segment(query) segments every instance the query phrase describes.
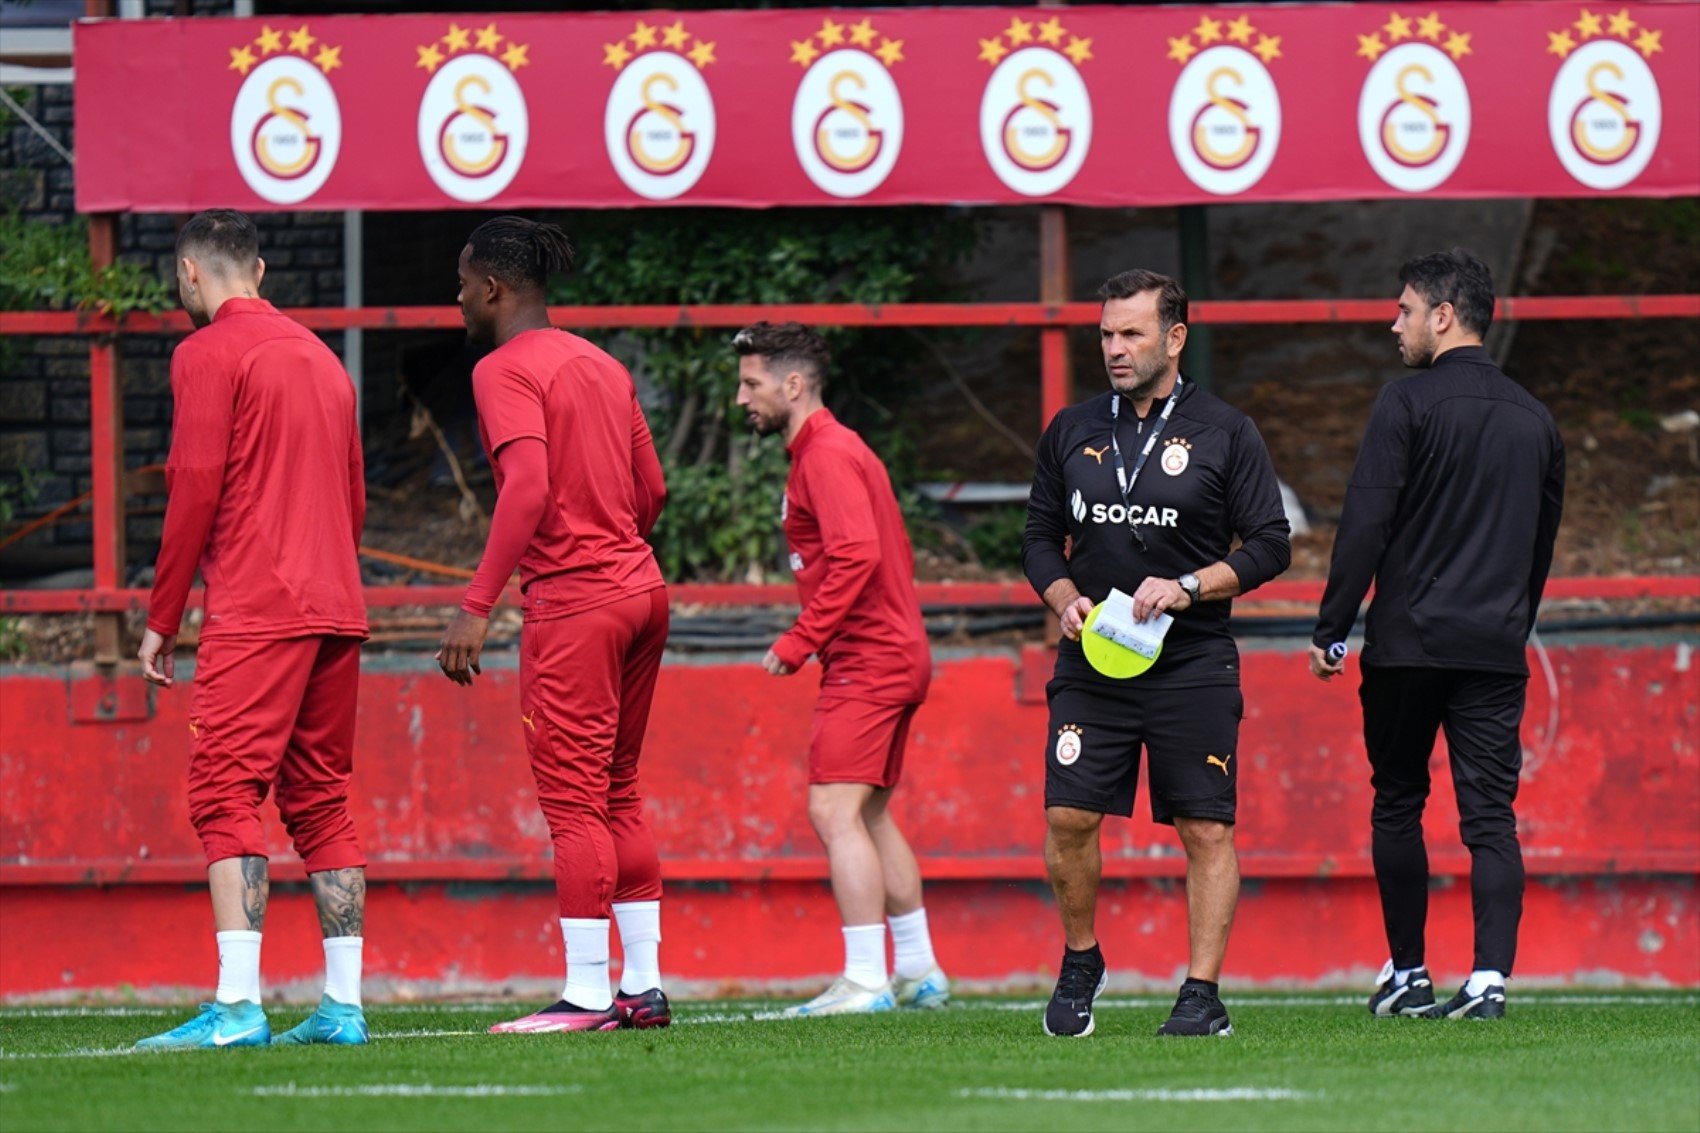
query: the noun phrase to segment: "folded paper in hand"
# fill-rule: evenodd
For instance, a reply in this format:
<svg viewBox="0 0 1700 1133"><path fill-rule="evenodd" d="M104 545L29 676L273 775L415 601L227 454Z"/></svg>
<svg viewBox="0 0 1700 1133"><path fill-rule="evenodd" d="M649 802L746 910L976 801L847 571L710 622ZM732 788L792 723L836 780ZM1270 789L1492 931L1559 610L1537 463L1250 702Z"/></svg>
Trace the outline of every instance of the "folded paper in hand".
<svg viewBox="0 0 1700 1133"><path fill-rule="evenodd" d="M1156 657L1166 634L1174 619L1166 613L1159 613L1144 622L1135 621L1131 596L1117 589L1112 589L1089 631L1133 651L1148 660Z"/></svg>

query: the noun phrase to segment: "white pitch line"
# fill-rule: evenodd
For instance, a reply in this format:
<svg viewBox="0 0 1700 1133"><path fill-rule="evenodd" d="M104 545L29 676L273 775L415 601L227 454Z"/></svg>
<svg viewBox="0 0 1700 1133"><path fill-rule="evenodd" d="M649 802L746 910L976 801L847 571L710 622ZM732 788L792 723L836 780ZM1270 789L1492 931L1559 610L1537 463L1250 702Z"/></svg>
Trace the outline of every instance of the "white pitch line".
<svg viewBox="0 0 1700 1133"><path fill-rule="evenodd" d="M383 1040L444 1037L481 1035L488 1034L486 1030L469 1029L455 1030L445 1029L441 1030L419 1029L415 1030L372 1033L371 1037L374 1041Z"/></svg>
<svg viewBox="0 0 1700 1133"><path fill-rule="evenodd" d="M14 1051L0 1051L0 1061L114 1057L127 1056L143 1053L132 1047L118 1047L116 1048L77 1048L59 1051L18 1052Z"/></svg>
<svg viewBox="0 0 1700 1133"><path fill-rule="evenodd" d="M580 1092L580 1085L538 1086L481 1084L457 1086L399 1083L349 1086L299 1086L294 1083L278 1086L258 1086L251 1089L252 1096L315 1099L390 1097L419 1098L464 1098L557 1096Z"/></svg>
<svg viewBox="0 0 1700 1133"><path fill-rule="evenodd" d="M1172 1089L1126 1089L1080 1090L1003 1088L958 1089L956 1097L973 1099L1093 1102L1141 1102L1146 1101L1191 1102L1278 1101L1310 1100L1322 1097L1321 1093L1279 1088L1230 1087L1224 1088Z"/></svg>

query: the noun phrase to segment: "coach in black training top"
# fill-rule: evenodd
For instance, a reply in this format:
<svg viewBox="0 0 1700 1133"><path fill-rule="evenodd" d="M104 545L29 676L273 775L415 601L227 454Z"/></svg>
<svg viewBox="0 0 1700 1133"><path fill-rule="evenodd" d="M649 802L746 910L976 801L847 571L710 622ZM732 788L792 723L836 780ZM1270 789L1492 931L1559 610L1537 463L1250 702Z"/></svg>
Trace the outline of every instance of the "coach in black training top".
<svg viewBox="0 0 1700 1133"><path fill-rule="evenodd" d="M1063 637L1048 694L1051 715L1046 742L1047 864L1063 921L1067 950L1044 1024L1050 1034L1083 1035L1092 1032L1092 1004L1106 972L1094 930L1101 818L1107 813L1131 816L1141 745L1149 750L1152 817L1175 826L1188 856L1189 976L1162 1034L1206 1035L1232 1032L1216 985L1239 890L1234 844L1238 725L1243 714L1237 649L1229 630L1230 599L1281 574L1291 560L1287 522L1268 452L1251 420L1180 376L1177 365L1186 339L1187 299L1175 280L1152 272L1130 270L1104 284L1100 333L1111 391L1058 413L1040 441L1023 546L1025 575L1062 622ZM1100 675L1086 662L1079 640L1085 615L1114 588L1131 594L1139 618L1166 611L1175 617L1155 666L1140 676L1120 681Z"/></svg>
<svg viewBox="0 0 1700 1133"><path fill-rule="evenodd" d="M1376 589L1366 620L1361 697L1374 790L1373 853L1391 954L1369 1006L1377 1014L1501 1017L1521 912L1524 874L1513 809L1521 765L1520 731L1528 673L1525 651L1552 559L1564 488L1564 448L1547 408L1501 372L1480 344L1492 318L1494 295L1487 267L1467 253L1458 251L1415 259L1401 267L1399 315L1393 327L1405 365L1424 372L1388 385L1377 399L1348 490L1311 652L1311 670L1326 681L1343 670L1343 657L1330 658L1328 648L1347 639L1372 578ZM1429 759L1439 726L1446 730L1464 841L1471 853L1475 943L1474 972L1456 998L1437 1008L1423 957L1429 874L1420 821L1430 786Z"/></svg>

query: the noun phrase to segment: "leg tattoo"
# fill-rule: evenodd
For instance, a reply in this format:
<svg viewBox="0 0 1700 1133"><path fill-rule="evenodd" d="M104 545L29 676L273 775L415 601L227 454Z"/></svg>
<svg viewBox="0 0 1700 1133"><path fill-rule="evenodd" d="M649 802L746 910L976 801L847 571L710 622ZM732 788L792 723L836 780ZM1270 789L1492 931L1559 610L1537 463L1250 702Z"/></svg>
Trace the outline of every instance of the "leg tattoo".
<svg viewBox="0 0 1700 1133"><path fill-rule="evenodd" d="M323 935L327 937L363 936L363 920L366 885L364 869L360 867L314 872L310 877Z"/></svg>
<svg viewBox="0 0 1700 1133"><path fill-rule="evenodd" d="M247 921L249 931L262 932L269 894L269 879L267 858L260 856L248 856L241 859L242 894L242 905Z"/></svg>

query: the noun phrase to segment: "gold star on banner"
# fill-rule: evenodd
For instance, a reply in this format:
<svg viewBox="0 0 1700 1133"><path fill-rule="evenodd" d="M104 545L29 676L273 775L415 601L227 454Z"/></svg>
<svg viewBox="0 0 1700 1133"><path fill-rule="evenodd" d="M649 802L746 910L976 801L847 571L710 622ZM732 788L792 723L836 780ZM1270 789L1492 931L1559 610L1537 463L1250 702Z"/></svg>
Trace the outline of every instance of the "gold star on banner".
<svg viewBox="0 0 1700 1133"><path fill-rule="evenodd" d="M900 40L886 39L874 53L888 69L903 60L902 48L904 41Z"/></svg>
<svg viewBox="0 0 1700 1133"><path fill-rule="evenodd" d="M451 22L447 31L441 39L448 53L452 55L470 49L471 33L469 29L462 28Z"/></svg>
<svg viewBox="0 0 1700 1133"><path fill-rule="evenodd" d="M1460 61L1465 55L1473 53L1470 45L1471 33L1450 32L1443 49L1456 61Z"/></svg>
<svg viewBox="0 0 1700 1133"><path fill-rule="evenodd" d="M509 70L516 72L520 67L530 64L527 55L529 45L518 44L510 42L509 48L499 57Z"/></svg>
<svg viewBox="0 0 1700 1133"><path fill-rule="evenodd" d="M327 76L332 70L342 66L340 58L341 46L324 45L312 60Z"/></svg>
<svg viewBox="0 0 1700 1133"><path fill-rule="evenodd" d="M299 28L289 33L289 50L305 56L310 52L313 44L317 41L317 37L311 36L308 31L308 26L304 24Z"/></svg>
<svg viewBox="0 0 1700 1133"><path fill-rule="evenodd" d="M633 57L633 53L628 50L623 41L604 44L605 57L602 62L618 71Z"/></svg>
<svg viewBox="0 0 1700 1133"><path fill-rule="evenodd" d="M1627 8L1623 8L1617 13L1608 17L1610 34L1628 40L1633 29L1638 23L1629 16Z"/></svg>
<svg viewBox="0 0 1700 1133"><path fill-rule="evenodd" d="M1663 32L1649 29L1644 29L1634 42L1635 47L1642 53L1644 57L1650 59L1653 53L1663 50L1660 40Z"/></svg>
<svg viewBox="0 0 1700 1133"><path fill-rule="evenodd" d="M238 48L229 49L231 58L228 68L236 70L245 77L256 64L256 60L250 48L246 44Z"/></svg>
<svg viewBox="0 0 1700 1133"><path fill-rule="evenodd" d="M980 51L978 59L995 66L1009 53L1002 43L1001 38L980 39Z"/></svg>
<svg viewBox="0 0 1700 1133"><path fill-rule="evenodd" d="M1059 18L1054 17L1049 20L1038 25L1038 37L1041 43L1053 46L1060 46L1063 38L1066 33Z"/></svg>
<svg viewBox="0 0 1700 1133"><path fill-rule="evenodd" d="M282 50L282 33L267 25L262 27L261 31L254 42L260 49L262 56L267 56Z"/></svg>
<svg viewBox="0 0 1700 1133"><path fill-rule="evenodd" d="M1582 40L1585 41L1602 34L1602 16L1591 12L1585 8L1581 10L1579 18L1573 24Z"/></svg>
<svg viewBox="0 0 1700 1133"><path fill-rule="evenodd" d="M1090 49L1092 42L1091 38L1071 37L1070 45L1063 52L1073 61L1076 66L1082 65L1093 57Z"/></svg>
<svg viewBox="0 0 1700 1133"><path fill-rule="evenodd" d="M634 47L639 50L655 47L658 41L658 28L638 20L633 31L630 36Z"/></svg>
<svg viewBox="0 0 1700 1133"><path fill-rule="evenodd" d="M444 57L441 51L440 51L434 43L417 47L418 56L416 66L425 68L430 73L434 74L435 70L442 64Z"/></svg>
<svg viewBox="0 0 1700 1133"><path fill-rule="evenodd" d="M1549 40L1548 53L1556 54L1559 58L1564 59L1576 48L1576 44L1567 31L1562 30L1555 32L1548 32Z"/></svg>
<svg viewBox="0 0 1700 1133"><path fill-rule="evenodd" d="M1389 43L1397 43L1412 36L1412 19L1400 16L1397 12L1392 12L1387 23L1381 29L1387 33Z"/></svg>
<svg viewBox="0 0 1700 1133"><path fill-rule="evenodd" d="M1258 42L1253 52L1258 55L1266 65L1282 56L1279 45L1281 40L1281 36L1260 35Z"/></svg>
<svg viewBox="0 0 1700 1133"><path fill-rule="evenodd" d="M878 34L872 24L871 19L866 18L860 22L850 27L850 41L853 46L866 48L872 46Z"/></svg>
<svg viewBox="0 0 1700 1133"><path fill-rule="evenodd" d="M498 33L496 24L493 22L476 32L476 45L479 50L493 55L504 37Z"/></svg>
<svg viewBox="0 0 1700 1133"><path fill-rule="evenodd" d="M792 53L789 60L806 68L822 53L813 46L812 38L799 41L791 41Z"/></svg>
<svg viewBox="0 0 1700 1133"><path fill-rule="evenodd" d="M1033 22L1025 21L1013 16L1011 23L1003 34L1009 38L1011 45L1020 46L1033 41Z"/></svg>
<svg viewBox="0 0 1700 1133"><path fill-rule="evenodd" d="M823 47L833 47L843 44L845 40L845 24L835 23L829 18L824 18L821 29L816 33Z"/></svg>
<svg viewBox="0 0 1700 1133"><path fill-rule="evenodd" d="M663 46L672 49L683 49L690 38L682 19L663 29L662 36Z"/></svg>
<svg viewBox="0 0 1700 1133"><path fill-rule="evenodd" d="M1193 46L1189 36L1180 38L1170 37L1169 42L1170 47L1166 57L1183 65L1199 50Z"/></svg>
<svg viewBox="0 0 1700 1133"><path fill-rule="evenodd" d="M716 43L699 40L691 50L686 55L700 71L716 61L714 54Z"/></svg>
<svg viewBox="0 0 1700 1133"><path fill-rule="evenodd" d="M1201 45L1208 45L1220 41L1222 37L1222 21L1203 16L1192 34L1196 35Z"/></svg>
<svg viewBox="0 0 1700 1133"><path fill-rule="evenodd" d="M1366 35L1359 34L1357 37L1359 45L1355 54L1374 62L1386 49L1378 34Z"/></svg>
<svg viewBox="0 0 1700 1133"><path fill-rule="evenodd" d="M1228 24L1227 38L1233 42L1243 45L1249 45L1255 30L1248 15L1242 15L1239 19L1232 21Z"/></svg>
<svg viewBox="0 0 1700 1133"><path fill-rule="evenodd" d="M1444 22L1437 11L1432 12L1418 21L1417 30L1419 36L1438 44L1441 34L1445 28Z"/></svg>

